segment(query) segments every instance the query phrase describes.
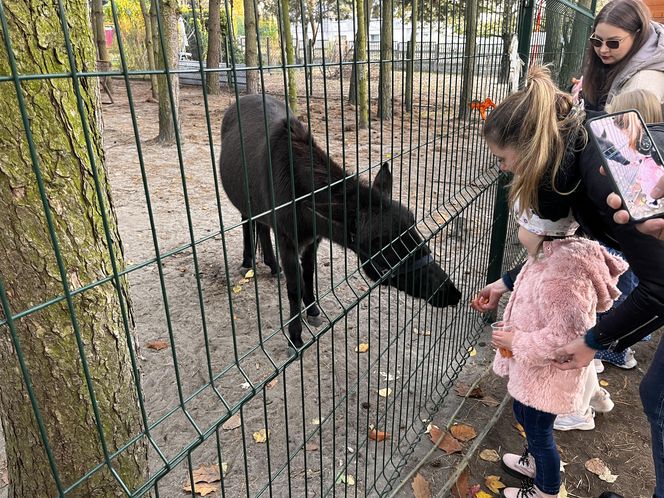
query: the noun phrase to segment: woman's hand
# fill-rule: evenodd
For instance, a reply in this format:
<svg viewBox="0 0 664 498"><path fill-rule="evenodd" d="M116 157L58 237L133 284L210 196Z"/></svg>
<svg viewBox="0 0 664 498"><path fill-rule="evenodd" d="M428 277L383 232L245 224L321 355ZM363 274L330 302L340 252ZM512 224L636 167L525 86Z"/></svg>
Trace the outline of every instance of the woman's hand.
<svg viewBox="0 0 664 498"><path fill-rule="evenodd" d="M501 278L483 288L477 296L471 302L471 307L477 311L482 312L489 312L497 309L500 299L504 293L509 291L509 290Z"/></svg>
<svg viewBox="0 0 664 498"><path fill-rule="evenodd" d="M492 333L492 346L496 348L502 348L511 351L512 348L513 332L498 330Z"/></svg>

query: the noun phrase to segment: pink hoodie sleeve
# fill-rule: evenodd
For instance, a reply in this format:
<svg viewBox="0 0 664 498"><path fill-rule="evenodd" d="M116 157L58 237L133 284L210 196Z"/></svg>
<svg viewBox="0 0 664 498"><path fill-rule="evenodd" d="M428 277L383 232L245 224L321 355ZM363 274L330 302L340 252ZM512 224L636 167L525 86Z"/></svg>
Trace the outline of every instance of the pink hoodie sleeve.
<svg viewBox="0 0 664 498"><path fill-rule="evenodd" d="M545 327L534 330L515 330L512 344L513 360L535 366L543 366L549 363L554 357L555 350L584 334L593 323L597 296L592 283L587 279L581 278L570 282L568 278L561 277L549 280L540 287L538 307L546 310L547 323Z"/></svg>

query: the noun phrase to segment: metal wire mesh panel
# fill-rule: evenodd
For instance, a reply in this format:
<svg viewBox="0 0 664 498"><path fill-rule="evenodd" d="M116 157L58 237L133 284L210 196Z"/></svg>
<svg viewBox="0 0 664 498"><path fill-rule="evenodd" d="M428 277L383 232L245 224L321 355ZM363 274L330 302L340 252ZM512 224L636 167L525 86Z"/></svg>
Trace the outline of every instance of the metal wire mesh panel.
<svg viewBox="0 0 664 498"><path fill-rule="evenodd" d="M9 257L0 265L3 407L15 402L27 429L5 433L12 486L27 485L18 455L29 450L39 491L22 490L26 495L86 496L200 493L205 486L223 496L383 496L393 488L433 414L445 400L484 324L467 304L479 288L522 257L509 226L502 179L481 136L484 115L519 84L519 24L532 38L520 58L549 62L571 72L579 70L581 46L570 27L591 18L571 5L554 2L524 9L503 1L433 2L222 1L215 18L212 2L181 4L124 0L94 1L95 47L87 2L78 0L1 2L0 101L4 113L18 117L0 135L8 153L0 172L7 216L0 226L0 250ZM220 45L210 45L215 24Z"/></svg>

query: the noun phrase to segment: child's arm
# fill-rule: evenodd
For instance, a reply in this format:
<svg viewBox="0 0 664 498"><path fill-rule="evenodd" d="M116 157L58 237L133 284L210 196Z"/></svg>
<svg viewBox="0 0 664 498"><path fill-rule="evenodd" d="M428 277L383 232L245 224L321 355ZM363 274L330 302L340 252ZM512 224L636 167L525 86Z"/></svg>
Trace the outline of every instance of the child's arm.
<svg viewBox="0 0 664 498"><path fill-rule="evenodd" d="M560 347L581 336L593 325L595 317L596 294L591 282L584 277L572 281L568 278L555 278L544 283L538 288L541 292L539 298L542 302L541 307L546 310L547 318L546 326L537 330L515 330L512 342L512 349L514 360L536 366L544 366L554 359L554 352Z"/></svg>

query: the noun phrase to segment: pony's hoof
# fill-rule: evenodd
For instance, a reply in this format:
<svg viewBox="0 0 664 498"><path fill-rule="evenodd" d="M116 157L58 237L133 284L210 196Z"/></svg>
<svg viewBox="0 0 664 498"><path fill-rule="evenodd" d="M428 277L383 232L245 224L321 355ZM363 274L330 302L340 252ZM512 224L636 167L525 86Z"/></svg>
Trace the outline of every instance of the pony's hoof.
<svg viewBox="0 0 664 498"><path fill-rule="evenodd" d="M310 325L314 327L318 327L322 325L324 321L321 314L317 315L307 315L307 321Z"/></svg>

